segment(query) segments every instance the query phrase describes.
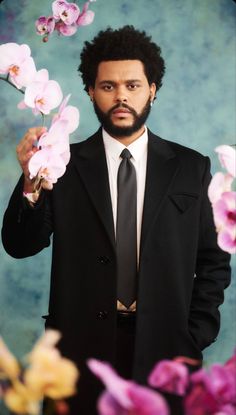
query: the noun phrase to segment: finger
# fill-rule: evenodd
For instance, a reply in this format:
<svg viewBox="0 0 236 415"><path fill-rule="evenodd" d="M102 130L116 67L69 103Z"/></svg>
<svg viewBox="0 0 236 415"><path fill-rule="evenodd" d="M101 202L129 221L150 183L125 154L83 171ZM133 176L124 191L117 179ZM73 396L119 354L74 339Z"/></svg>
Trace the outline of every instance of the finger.
<svg viewBox="0 0 236 415"><path fill-rule="evenodd" d="M32 150L34 142L37 141L40 136L47 131L47 128L45 127L33 127L35 128L30 128L26 133L18 145L16 150L18 154L23 152L24 153L29 151Z"/></svg>

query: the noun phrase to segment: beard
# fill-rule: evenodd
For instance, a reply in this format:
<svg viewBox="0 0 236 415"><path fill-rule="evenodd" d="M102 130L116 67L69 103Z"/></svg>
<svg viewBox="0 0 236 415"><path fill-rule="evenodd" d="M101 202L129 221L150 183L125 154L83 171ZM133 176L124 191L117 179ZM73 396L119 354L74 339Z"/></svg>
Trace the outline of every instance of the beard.
<svg viewBox="0 0 236 415"><path fill-rule="evenodd" d="M127 137L138 131L145 123L147 119L151 109L151 101L150 96L147 101L140 114L137 113L134 109L129 107L128 105L119 103L114 106L106 113L102 111L95 101L93 103L95 112L99 121L107 133L115 137ZM114 110L120 108L124 108L128 109L133 116L133 123L129 126L120 127L122 126L116 126L112 121L111 117Z"/></svg>

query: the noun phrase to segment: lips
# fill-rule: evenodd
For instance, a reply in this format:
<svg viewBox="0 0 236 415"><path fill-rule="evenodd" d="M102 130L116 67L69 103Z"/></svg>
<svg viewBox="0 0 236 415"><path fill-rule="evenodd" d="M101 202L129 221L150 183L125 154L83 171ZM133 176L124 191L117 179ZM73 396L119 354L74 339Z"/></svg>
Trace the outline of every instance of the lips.
<svg viewBox="0 0 236 415"><path fill-rule="evenodd" d="M130 111L126 109L120 109L122 108L118 109L117 109L112 112L114 114L121 114L119 113L124 114L130 114Z"/></svg>

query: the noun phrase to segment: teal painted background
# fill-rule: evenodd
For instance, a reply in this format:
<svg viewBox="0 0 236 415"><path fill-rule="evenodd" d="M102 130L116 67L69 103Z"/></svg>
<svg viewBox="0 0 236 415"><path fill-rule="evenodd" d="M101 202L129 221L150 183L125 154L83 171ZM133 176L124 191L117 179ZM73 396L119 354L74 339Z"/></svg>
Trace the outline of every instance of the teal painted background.
<svg viewBox="0 0 236 415"><path fill-rule="evenodd" d="M132 24L138 28L146 30L161 47L167 68L163 86L159 92L148 122L149 127L162 137L193 148L210 157L212 161L212 173L221 168L213 149L222 143L233 144L235 140L235 110L236 72L235 33L236 4L230 0L98 0L90 6L96 12L94 24L79 29L74 37L64 38L53 34L48 43L44 44L34 31L34 21L41 15L51 14L51 1L47 0L34 1L30 0L4 0L0 5L0 43L12 42L27 43L31 48L37 69L47 68L51 78L59 82L65 95L72 93L71 104L79 107L81 115L80 127L73 135L72 141L81 141L94 132L98 125L90 103L77 73L81 48L86 39L92 39L98 30L111 26L117 28L126 24ZM17 356L21 356L28 351L43 329L42 315L47 313L50 267L50 248L32 258L16 260L8 256L0 244L0 333ZM27 128L41 123L41 118L35 118L29 110L21 111L15 107L21 99L21 94L3 82L0 82L0 212L1 220L11 193L20 173L15 154L15 147ZM236 294L236 280L234 276L231 286L226 291L225 304L221 307L222 317L222 324L218 341L203 353L207 364L216 361L223 362L232 352L236 344ZM83 2L78 1L78 5L82 6Z"/></svg>

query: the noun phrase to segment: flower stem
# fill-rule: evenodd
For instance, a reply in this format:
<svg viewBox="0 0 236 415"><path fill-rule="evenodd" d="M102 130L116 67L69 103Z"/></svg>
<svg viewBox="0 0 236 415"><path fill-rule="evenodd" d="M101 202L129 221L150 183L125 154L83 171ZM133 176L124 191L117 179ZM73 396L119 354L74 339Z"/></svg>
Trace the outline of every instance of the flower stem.
<svg viewBox="0 0 236 415"><path fill-rule="evenodd" d="M0 80L2 80L6 82L12 86L16 89L23 94L24 94L24 91L22 89L18 89L13 83L9 81L9 76L6 77L8 78L5 78L0 76Z"/></svg>

